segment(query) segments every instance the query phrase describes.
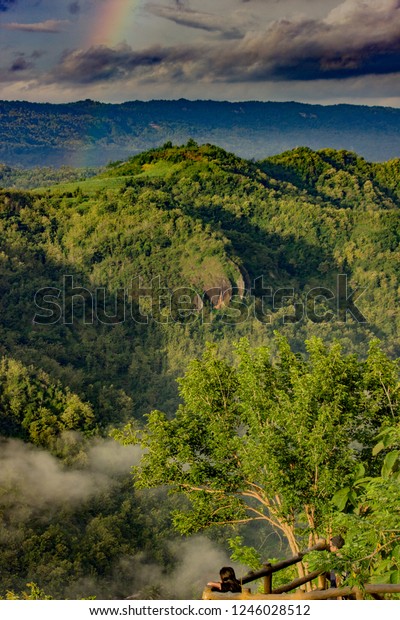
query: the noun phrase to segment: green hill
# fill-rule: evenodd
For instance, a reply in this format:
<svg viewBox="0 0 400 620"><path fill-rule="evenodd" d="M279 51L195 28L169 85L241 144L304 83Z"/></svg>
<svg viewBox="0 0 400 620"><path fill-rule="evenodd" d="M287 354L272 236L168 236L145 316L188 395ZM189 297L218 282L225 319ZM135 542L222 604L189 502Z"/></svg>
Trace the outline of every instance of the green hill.
<svg viewBox="0 0 400 620"><path fill-rule="evenodd" d="M192 353L207 338L230 339L235 330L261 340L270 338L273 326L282 329L297 341L312 333L347 339L348 346L362 351L365 337L374 333L383 338L389 351L398 352L398 326L396 317L398 225L398 161L372 165L352 153L298 149L256 164L241 159L211 145L199 146L192 142L181 148L169 144L108 168L96 178L25 192L3 190L1 197L2 264L2 321L4 352L14 355L17 349L24 362L37 364L86 394L86 384L109 383L137 402L134 375L142 386L144 367L149 374L145 382L151 394L154 381L157 399L139 397L137 416L157 403L165 387L162 374L183 368L186 355L171 363L177 343L186 350L189 333L194 333L189 349ZM147 288L156 277L176 306L175 289L190 286L193 309L206 292L204 314L211 297L237 287L240 298L244 288L249 289L245 298L247 321L226 319L227 310L210 310L206 323L199 314L183 321L164 307L152 309L153 319L145 326L129 318L117 325L84 325L78 313L74 324L34 325L34 293L42 287L62 288L64 275L73 275L75 286L106 290L105 296L111 309L116 292L124 288L137 304L139 294L129 290L132 279L140 277ZM367 288L358 303L367 323L341 322L337 316L327 324L304 318L296 323L284 323L280 289L293 289L295 301L306 306L306 293L316 287L325 287L336 293L338 274L346 274L352 290L361 287ZM262 277L275 294L275 309L270 298L263 301L271 308L271 327L253 317L263 293L252 285ZM136 363L138 348L149 358L144 365ZM335 311L336 300L324 303Z"/></svg>
<svg viewBox="0 0 400 620"><path fill-rule="evenodd" d="M1 196L2 267L1 271L3 352L39 366L89 398L99 399L100 385L112 385L111 392L121 390L136 402L134 415L140 415L163 400L174 402L174 377L184 366L186 355L176 355L177 350L192 353L208 339L229 340L235 332L248 334L257 341L270 339L273 327L281 329L297 342L313 333L345 339L349 348L363 352L363 340L373 333L383 338L389 352L398 352L398 318L396 314L398 226L398 159L384 164L371 164L351 153L342 151L299 149L253 164L212 145L198 146L192 141L183 147L164 146L111 166L94 178L26 192L3 190ZM35 315L34 295L42 287L62 288L65 275L73 276L75 286L86 287L93 294L104 287L110 315L117 292L128 295L124 305L129 317L115 325L104 325L95 317L94 324L84 325L78 311L74 324L39 325L32 323ZM311 289L326 287L336 296L338 274L347 274L350 289L367 288L357 303L366 323L356 323L348 312L345 323L337 313L337 299L323 300L317 311L293 323L280 298L290 295L279 289L293 289L293 299L285 304L314 304ZM161 308L155 300L148 326L130 317L130 305L137 306L139 293L129 289L133 279L140 277L146 288L158 285L165 289ZM220 295L242 297L247 288L239 321L228 306L213 311ZM179 313L179 297L173 293L181 287L189 287L192 314L183 319ZM271 315L264 321L256 319L262 295ZM272 288L276 303L257 287L263 276L265 289ZM317 322L329 310L337 314L329 322ZM137 386L147 385L146 393L136 397ZM196 312L204 301L205 320Z"/></svg>

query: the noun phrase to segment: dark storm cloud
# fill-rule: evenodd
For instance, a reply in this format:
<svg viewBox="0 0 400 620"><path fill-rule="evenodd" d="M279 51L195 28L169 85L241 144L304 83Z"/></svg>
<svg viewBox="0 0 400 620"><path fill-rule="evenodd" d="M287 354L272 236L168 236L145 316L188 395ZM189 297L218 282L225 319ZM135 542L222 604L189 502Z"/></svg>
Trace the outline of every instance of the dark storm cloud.
<svg viewBox="0 0 400 620"><path fill-rule="evenodd" d="M27 61L23 56L19 56L21 57L16 58L8 70L12 73L16 72L23 71L30 69L34 66L31 62Z"/></svg>
<svg viewBox="0 0 400 620"><path fill-rule="evenodd" d="M181 46L166 48L155 46L142 51L136 52L128 45L124 44L115 48L103 46L92 47L87 50L79 50L65 53L60 63L50 77L50 81L57 81L81 84L89 84L103 81L123 79L129 77L139 70L147 71L149 76L160 67L168 67L177 79L183 64L187 62L193 62L197 60L197 48Z"/></svg>
<svg viewBox="0 0 400 620"><path fill-rule="evenodd" d="M0 12L5 12L7 11L15 5L16 5L17 1L18 0L0 0Z"/></svg>
<svg viewBox="0 0 400 620"><path fill-rule="evenodd" d="M299 20L283 20L275 22L264 32L248 33L236 48L221 50L211 71L220 76L225 71L229 81L251 80L255 81L270 80L306 80L333 79L375 74L382 74L400 71L400 2L396 0L383 1L378 6L369 1L347 0L329 14L327 18L322 20L303 19Z"/></svg>
<svg viewBox="0 0 400 620"><path fill-rule="evenodd" d="M170 47L156 46L137 52L127 45L111 48L103 46L69 52L65 54L50 79L56 81L84 84L127 78L137 76L151 80L195 82L201 80L220 83L248 82L335 79L376 74L388 74L400 71L400 0L381 0L377 6L375 0L347 0L320 20L310 19L282 20L271 23L266 30L249 32L241 40L233 42L228 40L212 45L185 45Z"/></svg>
<svg viewBox="0 0 400 620"><path fill-rule="evenodd" d="M70 14L75 15L79 14L81 9L79 1L74 1L69 3L68 8Z"/></svg>
<svg viewBox="0 0 400 620"><path fill-rule="evenodd" d="M227 38L240 38L244 35L237 27L229 25L227 20L210 13L196 11L186 7L182 1L178 1L175 7L169 7L157 4L152 4L148 5L147 10L155 15L169 20L177 24L191 28L203 30L210 32L215 32L220 34Z"/></svg>

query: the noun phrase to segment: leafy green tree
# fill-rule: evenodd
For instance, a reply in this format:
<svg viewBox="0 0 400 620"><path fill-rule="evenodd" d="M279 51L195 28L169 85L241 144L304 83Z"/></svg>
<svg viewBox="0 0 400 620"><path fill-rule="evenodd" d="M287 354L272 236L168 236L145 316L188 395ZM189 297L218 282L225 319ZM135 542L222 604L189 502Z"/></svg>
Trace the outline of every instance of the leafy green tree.
<svg viewBox="0 0 400 620"><path fill-rule="evenodd" d="M235 365L219 357L215 347L209 346L202 359L193 361L180 384L180 393L184 402L171 420L159 411L153 411L144 430L134 434L134 440L141 443L144 453L140 466L136 468L136 486L142 488L167 485L175 492L183 493L188 501L187 507L174 515L174 523L182 533L188 534L213 525L240 524L255 520L267 522L284 535L294 554L305 544L329 536L335 508L330 499L351 479L358 464L370 458L372 446L367 443L373 428L377 429L388 417L387 402L381 399L382 388L392 391L396 364L385 358L379 383L371 380L371 371L382 354L374 342L367 362L361 362L353 355L344 356L338 343L326 349L321 340L314 339L307 343L308 360L295 355L285 339L277 337L277 363L271 363L269 351L264 346L252 351L244 339L236 348L239 363ZM398 402L391 401L398 416Z"/></svg>
<svg viewBox="0 0 400 620"><path fill-rule="evenodd" d="M368 581L379 583L400 583L400 425L385 427L385 429L377 436L378 442L373 450L373 456L384 455L379 472L373 476L365 476L365 468L361 464L350 483L337 492L333 498L333 503L338 510L333 519L333 527L344 536L345 544L338 554L330 557L318 555L311 559L312 568L333 568L347 583L359 585Z"/></svg>
<svg viewBox="0 0 400 620"><path fill-rule="evenodd" d="M67 388L63 390L59 382L52 382L49 376L45 372L36 369L32 366L26 368L21 362L5 357L0 360L0 433L5 436L19 437L38 445L51 447L55 440L63 431L72 430L78 430L86 432L93 432L95 423L92 407L87 403L82 402L79 397Z"/></svg>

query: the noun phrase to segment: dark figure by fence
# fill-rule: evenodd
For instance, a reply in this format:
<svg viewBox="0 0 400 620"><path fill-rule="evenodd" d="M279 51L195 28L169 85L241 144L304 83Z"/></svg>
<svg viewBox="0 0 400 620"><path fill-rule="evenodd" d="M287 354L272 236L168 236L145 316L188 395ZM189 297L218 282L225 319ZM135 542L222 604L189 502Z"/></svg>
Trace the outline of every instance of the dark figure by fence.
<svg viewBox="0 0 400 620"><path fill-rule="evenodd" d="M207 585L211 587L212 591L239 593L243 591L240 583L237 579L233 567L224 567L220 569L220 574L221 582L209 582Z"/></svg>
<svg viewBox="0 0 400 620"><path fill-rule="evenodd" d="M333 553L337 553L344 546L345 542L342 536L338 535L340 536L335 536L330 539L330 543L329 550ZM330 582L330 587L334 588L338 587L340 580L333 570L328 574L328 578Z"/></svg>

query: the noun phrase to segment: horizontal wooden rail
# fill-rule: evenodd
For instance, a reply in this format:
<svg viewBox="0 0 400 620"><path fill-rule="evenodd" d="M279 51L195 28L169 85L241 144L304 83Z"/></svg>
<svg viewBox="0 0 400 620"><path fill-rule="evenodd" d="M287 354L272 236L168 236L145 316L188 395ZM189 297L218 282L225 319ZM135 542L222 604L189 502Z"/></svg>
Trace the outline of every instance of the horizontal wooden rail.
<svg viewBox="0 0 400 620"><path fill-rule="evenodd" d="M303 577L298 578L289 583L273 589L271 594L279 594L288 592L297 588L315 579L325 572L321 570L317 570Z"/></svg>
<svg viewBox="0 0 400 620"><path fill-rule="evenodd" d="M258 571L248 573L240 580L242 584L246 584L268 575L272 574L299 562L301 562L305 555L313 551L319 551L328 550L329 546L325 540L321 541L314 546L286 560L284 560L273 565L270 565Z"/></svg>
<svg viewBox="0 0 400 620"><path fill-rule="evenodd" d="M242 593L235 594L227 593L213 592L210 587L206 587L203 593L203 600L298 600L322 600L335 599L339 597L354 595L358 598L362 598L363 593L360 588L347 586L349 587L333 588L325 590L314 590L310 592L304 592L300 591L290 594L280 594L276 593L266 594L251 593L250 589L244 588ZM370 595L391 594L400 594L400 584L366 584L364 587L365 592Z"/></svg>

